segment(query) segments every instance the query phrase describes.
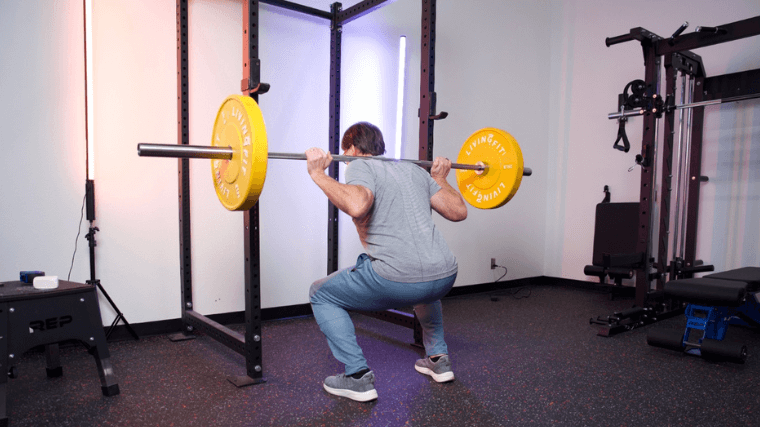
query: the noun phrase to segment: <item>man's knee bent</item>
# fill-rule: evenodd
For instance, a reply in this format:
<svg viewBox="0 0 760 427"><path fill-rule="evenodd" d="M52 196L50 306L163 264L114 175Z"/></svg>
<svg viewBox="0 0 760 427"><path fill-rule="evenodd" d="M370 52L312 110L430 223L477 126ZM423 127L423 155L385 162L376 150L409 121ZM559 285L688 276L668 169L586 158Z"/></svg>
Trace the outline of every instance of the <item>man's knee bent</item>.
<svg viewBox="0 0 760 427"><path fill-rule="evenodd" d="M327 278L326 278L318 280L312 283L309 290L309 296L310 302L315 302L314 299L315 294L318 292L327 280Z"/></svg>
<svg viewBox="0 0 760 427"><path fill-rule="evenodd" d="M314 303L314 296L321 286L318 285L318 282L315 282L311 284L309 291L309 298L310 302Z"/></svg>

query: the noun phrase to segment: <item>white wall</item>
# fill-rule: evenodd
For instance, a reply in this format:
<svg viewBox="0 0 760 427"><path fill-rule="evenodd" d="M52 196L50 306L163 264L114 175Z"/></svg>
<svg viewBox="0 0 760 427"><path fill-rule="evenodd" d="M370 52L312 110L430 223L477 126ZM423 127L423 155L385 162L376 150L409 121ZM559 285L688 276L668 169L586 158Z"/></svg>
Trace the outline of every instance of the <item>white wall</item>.
<svg viewBox="0 0 760 427"><path fill-rule="evenodd" d="M508 267L507 280L542 275L545 227L542 221L546 211L544 192L547 176L543 165L547 155L546 113L549 99L549 58L546 54L550 49L549 9L547 1L519 1L515 2L471 2L465 7L460 2L438 2L438 15L436 59L437 64L436 75L439 108L450 112L450 117L436 124L436 149L444 149L448 153L458 153L464 141L476 130L485 127L496 127L511 133L520 144L526 167L533 168L533 175L523 179L520 189L510 202L497 210L482 211L471 207L465 224L440 224L450 242L457 249L460 265L459 284L475 284L492 282L504 272L500 269L490 270L490 257L496 258L497 264Z"/></svg>
<svg viewBox="0 0 760 427"><path fill-rule="evenodd" d="M760 15L760 3L753 1L642 1L636 2L589 0L576 2L552 1L551 104L548 124L550 147L546 166L550 181L546 193L547 205L545 275L583 280L593 280L583 274L583 265L590 264L593 244L595 205L603 199L603 185L610 185L613 202L637 202L639 197L640 168L628 172L641 148L642 120L629 120L626 129L631 145L630 153L625 153L612 149L617 133L617 122L605 117L617 108L617 96L628 82L644 77L643 55L639 42L632 42L606 47L604 38L628 33L631 28L642 27L664 37L670 36L684 21L690 22L689 33L699 25L715 26ZM697 257L715 265L717 271L759 263L757 248L760 238L757 200L760 194L757 175L760 153L760 136L757 119L760 107L756 101L750 101L740 106L707 108L705 117L703 174L710 176L711 182L702 186ZM702 56L708 76L760 68L760 38L747 39L696 50ZM720 165L715 164L719 151L729 158ZM721 198L734 201L731 208L724 207ZM716 255L727 251L732 254L730 260ZM732 208L733 217L722 212ZM729 228L730 240L724 233ZM726 191L733 186L737 192Z"/></svg>
<svg viewBox="0 0 760 427"><path fill-rule="evenodd" d="M131 323L177 318L180 314L179 237L177 190L177 160L139 158L135 151L137 142L176 143L176 38L174 2L126 2L103 0L94 5L95 176L97 203L97 276ZM83 191L84 169L81 3L37 1L2 5L4 37L3 50L3 113L4 142L13 158L35 155L35 174L24 162L15 162L0 172L13 186L3 185L2 277L12 279L21 269L41 269L63 277L70 260ZM505 5L495 6L508 19L496 19L487 7L468 8L468 17L452 5L439 3L437 45L439 109L449 111L450 117L436 125L435 154L455 158L464 139L479 127L492 126L510 130L522 144L527 163L538 173L523 185L541 187L540 165L546 143L538 112L546 108L547 91L528 92L548 76L547 58L540 53L548 48L546 4L524 2L515 14ZM261 99L271 150L301 152L312 145L327 148L329 77L329 27L326 21L262 4L260 16L262 79L273 86ZM397 45L400 34L408 36L408 58L402 157L417 156L421 4L414 0L400 0L344 26L341 114L341 131L357 120L372 120L385 132L389 156L394 151ZM327 200L306 175L304 163L272 160L261 200L262 306L273 307L306 303L309 284L326 273ZM507 208L483 213L472 208L468 221L455 225L436 219L460 262L459 286L488 282L495 278L487 263L491 256L510 268L509 278L542 275L543 224L532 216L543 217L543 199L524 188ZM195 308L206 314L243 310L242 214L224 210L217 201L209 181L208 161L191 161L193 275ZM241 75L241 1L190 1L190 143L206 146L216 110L225 96L238 92ZM340 266L349 266L362 250L348 216L340 215ZM81 238L71 280L84 281L89 278L86 242ZM504 23L527 30L535 45L503 34ZM116 313L102 302L104 324L110 324ZM315 0L302 3L327 11L331 2ZM462 22L480 21L477 28L461 32ZM49 202L42 206L21 203L35 197ZM515 85L510 80L528 78L531 85ZM496 53L472 47L496 45ZM533 238L527 243L521 229L529 229ZM67 91L51 97L48 87ZM22 112L34 109L39 112L32 117ZM510 101L517 96L525 99L521 104ZM519 65L511 58L525 56ZM535 77L531 69L544 70ZM543 23L531 28L529 21Z"/></svg>
<svg viewBox="0 0 760 427"><path fill-rule="evenodd" d="M266 123L270 151L301 152L326 140L329 90L329 31L326 23L316 19L300 19L298 15L261 6L259 57L260 55L262 81L271 84L271 90L258 98ZM327 208L320 195L310 186L303 162L270 160L265 185L260 199L261 279L263 308L303 303L307 302L308 273L317 276L326 272L326 236ZM209 161L194 161L191 165L192 174L191 185L194 302L197 310L207 314L242 310L244 285L243 266L243 213L226 211L218 201L211 182ZM242 73L242 2L192 1L190 11L190 144L210 144L211 129L219 106L227 95L238 93Z"/></svg>
<svg viewBox="0 0 760 427"><path fill-rule="evenodd" d="M435 123L435 154L455 158L464 140L479 127L498 127L511 133L520 143L527 165L534 171L511 202L498 210L481 211L471 207L467 221L455 224L435 219L461 265L457 287L488 282L499 277L487 267L492 256L510 269L505 280L544 275L583 279L582 269L591 259L594 205L601 200L603 184L612 186L613 201L637 200L638 172L626 173L640 142L640 124L633 120L628 129L634 148L627 156L611 149L617 126L606 119L625 83L643 74L640 48L635 42L606 49L603 39L639 25L665 36L686 19L697 25L719 24L760 14L756 3L732 1L722 8L704 0L687 9L684 2L631 2L481 1L462 6L460 2L438 2L436 65L437 109L449 112L449 118ZM94 3L95 119L98 278L132 324L180 317L179 237L176 160L139 158L136 153L137 142L177 143L176 35L174 2L100 0ZM82 11L79 1L0 2L0 132L5 162L0 171L0 280L14 280L19 270L36 269L67 277L84 193L84 129ZM271 151L301 152L312 145L327 148L329 79L329 27L323 20L261 4L260 25L262 80L273 88L260 98ZM388 155L393 153L398 36L409 37L403 157L417 156L420 35L419 0L399 0L343 27L342 131L358 119L376 121L386 136ZM304 162L271 160L261 200L261 261L262 303L264 308L306 303L309 284L326 273L327 200L306 175ZM192 160L191 165L193 275L195 308L206 314L243 310L242 214L226 211L218 202L210 182L208 161ZM190 5L190 144L207 145L216 110L226 96L240 91L242 49L242 1L191 0ZM723 187L738 186L740 196L721 205L725 191L705 195L703 221L712 224L711 216L742 218L741 224L725 230L715 225L704 240L740 249L746 262L758 242L741 231L760 229L752 196L757 193L757 114L755 110L705 117L721 140L713 168L729 161L740 180L724 180ZM757 67L757 39L703 50L709 76ZM350 220L341 214L340 266L349 266L361 250ZM71 278L82 283L89 278L85 221ZM116 314L102 301L104 324L110 324ZM330 1L310 0L301 2L328 11ZM739 122L750 130L743 133L729 131ZM713 243L699 252L717 251ZM657 5L665 14L647 12Z"/></svg>
<svg viewBox="0 0 760 427"><path fill-rule="evenodd" d="M63 2L41 2L0 2L0 143L2 162L0 169L0 281L18 280L20 270L41 270L65 280L69 274L85 188L84 76L82 8ZM86 242L83 238L87 228L83 227L78 252L71 273L73 279L84 280L89 271Z"/></svg>
<svg viewBox="0 0 760 427"><path fill-rule="evenodd" d="M545 187L545 173L540 165L546 155L547 139L544 114L548 106L549 61L546 55L549 45L547 1L524 2L473 2L467 8L456 2L437 2L435 88L437 95L437 110L449 112L448 118L435 122L434 155L456 159L465 140L477 130L486 127L496 127L510 132L521 146L526 167L533 167L534 175L524 179L516 196L502 208L484 211L469 206L469 218L463 223L451 223L435 215L436 221L459 262L458 286L492 282L504 273L502 269L490 270L490 258L496 258L498 264L509 268L505 280L543 275L544 225L538 218L543 218L546 207L540 189ZM362 98L373 75L364 68L353 68L348 64L361 62L372 56L366 51L371 48L385 56L385 73L379 77L384 117L379 118L387 141L392 139L394 128L396 39L402 34L406 34L410 45L404 129L405 142L403 157L418 158L419 63L421 10L419 1L400 0L346 25L343 32L343 128L366 117L353 111L366 111L368 102ZM341 266L354 261L361 248L350 220L343 216L341 242L350 241L355 245L341 249ZM448 180L456 187L453 171ZM513 30L522 37L509 36ZM361 92L356 96L348 91L353 90Z"/></svg>

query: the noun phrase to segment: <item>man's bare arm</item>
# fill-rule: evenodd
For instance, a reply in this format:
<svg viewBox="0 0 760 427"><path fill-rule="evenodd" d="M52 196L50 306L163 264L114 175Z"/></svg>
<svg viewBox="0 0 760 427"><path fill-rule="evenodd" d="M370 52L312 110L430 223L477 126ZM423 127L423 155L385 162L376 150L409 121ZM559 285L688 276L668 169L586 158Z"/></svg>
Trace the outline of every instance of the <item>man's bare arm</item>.
<svg viewBox="0 0 760 427"><path fill-rule="evenodd" d="M451 161L445 158L437 157L434 161L431 171L431 177L442 187L431 199L431 205L433 209L445 218L451 221L458 222L467 218L467 207L460 193L449 184L446 178L451 168Z"/></svg>
<svg viewBox="0 0 760 427"><path fill-rule="evenodd" d="M364 186L343 184L337 181L325 173L325 169L329 166L332 161L332 155L318 148L313 148L306 151L307 161L307 169L311 178L337 208L344 212L353 218L358 219L363 218L369 211L374 201L374 194Z"/></svg>

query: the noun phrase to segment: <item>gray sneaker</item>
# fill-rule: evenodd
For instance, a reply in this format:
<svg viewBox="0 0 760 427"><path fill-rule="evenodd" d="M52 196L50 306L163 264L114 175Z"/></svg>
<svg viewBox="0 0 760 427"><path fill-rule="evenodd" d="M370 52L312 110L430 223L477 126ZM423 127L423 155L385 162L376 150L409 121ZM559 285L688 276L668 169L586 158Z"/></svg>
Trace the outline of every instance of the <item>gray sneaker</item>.
<svg viewBox="0 0 760 427"><path fill-rule="evenodd" d="M364 402L370 401L379 398L374 386L375 379L373 371L369 371L358 380L344 374L339 374L335 376L330 376L325 379L323 385L325 390L329 393L337 396L346 397L355 401Z"/></svg>
<svg viewBox="0 0 760 427"><path fill-rule="evenodd" d="M415 364L415 370L421 373L430 376L437 382L446 382L454 380L454 375L451 367L452 365L448 355L444 355L439 358L437 362L433 362L429 357L417 360Z"/></svg>

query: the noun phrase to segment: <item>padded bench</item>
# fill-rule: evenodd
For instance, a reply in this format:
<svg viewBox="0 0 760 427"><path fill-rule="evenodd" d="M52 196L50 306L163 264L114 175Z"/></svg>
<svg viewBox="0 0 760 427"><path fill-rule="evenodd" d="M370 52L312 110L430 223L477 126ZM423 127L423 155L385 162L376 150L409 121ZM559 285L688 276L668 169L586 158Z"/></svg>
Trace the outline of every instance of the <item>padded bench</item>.
<svg viewBox="0 0 760 427"><path fill-rule="evenodd" d="M662 329L652 329L647 336L647 342L651 345L685 352L691 354L743 363L748 355L745 345L723 341L730 323L737 323L760 328L760 267L746 267L725 272L712 274L703 277L670 281L665 284L665 295L690 303L685 310L687 325L685 332ZM690 335L693 330L705 331L698 342L690 341Z"/></svg>
<svg viewBox="0 0 760 427"><path fill-rule="evenodd" d="M747 292L756 292L760 290L760 267L745 267L720 273L716 273L704 276L703 279L713 279L735 281L743 282L747 284Z"/></svg>
<svg viewBox="0 0 760 427"><path fill-rule="evenodd" d="M671 281L665 284L665 294L691 303L707 305L737 307L745 304L748 294L756 294L760 289L760 267L745 267L724 272L707 275L701 278L684 279Z"/></svg>
<svg viewBox="0 0 760 427"><path fill-rule="evenodd" d="M704 277L706 278L696 278L677 280L671 281L665 284L665 294L691 303L706 305L724 306L737 307L743 304L746 297L748 284L740 281L726 280Z"/></svg>

